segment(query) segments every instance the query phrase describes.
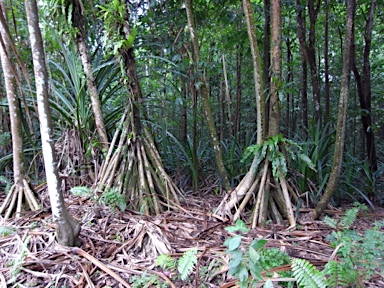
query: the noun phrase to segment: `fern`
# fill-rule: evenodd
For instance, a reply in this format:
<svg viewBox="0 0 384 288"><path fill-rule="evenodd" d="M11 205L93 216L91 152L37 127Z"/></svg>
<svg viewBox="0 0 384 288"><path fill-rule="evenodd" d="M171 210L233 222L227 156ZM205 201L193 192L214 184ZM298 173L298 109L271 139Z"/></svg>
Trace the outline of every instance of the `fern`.
<svg viewBox="0 0 384 288"><path fill-rule="evenodd" d="M197 262L197 248L193 248L183 253L183 255L178 261L178 271L180 275L181 280L186 280L194 268L194 267Z"/></svg>
<svg viewBox="0 0 384 288"><path fill-rule="evenodd" d="M330 287L345 286L349 286L356 281L357 277L357 275L356 271L348 266L344 263L343 262L329 261L325 266L323 271L323 275L327 276L327 280L326 281L328 286Z"/></svg>
<svg viewBox="0 0 384 288"><path fill-rule="evenodd" d="M326 286L322 275L320 271L316 269L316 267L306 260L294 258L293 260L292 258L292 269L293 275L296 279L300 287L311 288L325 288Z"/></svg>
<svg viewBox="0 0 384 288"><path fill-rule="evenodd" d="M174 270L176 266L176 260L171 257L170 255L166 254L162 254L158 256L155 262L155 265L160 266L162 269L167 270Z"/></svg>
<svg viewBox="0 0 384 288"><path fill-rule="evenodd" d="M325 216L324 221L323 219L324 224L325 224L331 228L336 229L337 229L338 221L335 219L328 216Z"/></svg>
<svg viewBox="0 0 384 288"><path fill-rule="evenodd" d="M89 187L83 186L78 186L71 188L71 190L70 190L73 195L81 197L88 197L92 196L92 191Z"/></svg>
<svg viewBox="0 0 384 288"><path fill-rule="evenodd" d="M356 207L346 210L345 214L342 218L341 220L341 224L342 224L344 229L350 229L350 228L354 222L356 220L359 209Z"/></svg>

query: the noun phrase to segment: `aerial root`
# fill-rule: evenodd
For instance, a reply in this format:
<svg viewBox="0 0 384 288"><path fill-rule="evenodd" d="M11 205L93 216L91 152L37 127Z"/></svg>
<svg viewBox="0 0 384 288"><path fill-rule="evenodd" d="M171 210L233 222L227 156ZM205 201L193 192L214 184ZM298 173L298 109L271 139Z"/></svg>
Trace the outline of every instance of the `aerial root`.
<svg viewBox="0 0 384 288"><path fill-rule="evenodd" d="M14 184L11 188L2 205L0 208L0 214L3 214L5 211L4 220L9 219L12 215L14 211L17 218L18 217L23 210L29 210L34 211L40 209L40 206L34 194L27 181L24 178L21 184Z"/></svg>

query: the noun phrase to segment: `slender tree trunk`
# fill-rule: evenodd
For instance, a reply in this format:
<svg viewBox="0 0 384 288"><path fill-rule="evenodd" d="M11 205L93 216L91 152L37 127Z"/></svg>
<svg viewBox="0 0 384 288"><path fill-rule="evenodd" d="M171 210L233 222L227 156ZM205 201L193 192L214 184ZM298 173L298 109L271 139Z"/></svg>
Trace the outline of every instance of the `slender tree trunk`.
<svg viewBox="0 0 384 288"><path fill-rule="evenodd" d="M235 128L234 135L239 138L239 142L242 143L242 139L241 135L238 135L240 131L241 125L240 126L241 120L241 81L242 77L241 68L241 61L242 55L240 51L238 51L236 55L236 102L235 123Z"/></svg>
<svg viewBox="0 0 384 288"><path fill-rule="evenodd" d="M8 37L6 31L6 27L3 27L4 23L0 23L0 29L1 39L0 52L1 60L5 83L6 93L8 103L12 138L13 162L14 183L20 189L23 184L24 175L23 158L23 142L22 131L21 114L19 100L17 93L16 81L13 66L11 59L11 55L9 47ZM0 6L5 19L7 9L5 0L0 0Z"/></svg>
<svg viewBox="0 0 384 288"><path fill-rule="evenodd" d="M329 71L329 22L328 24L329 18L329 7L328 0L325 0L325 19L324 46L324 70L325 84L324 88L325 90L324 94L325 102L325 114L324 119L326 124L329 120L330 112L330 92Z"/></svg>
<svg viewBox="0 0 384 288"><path fill-rule="evenodd" d="M280 134L280 121L281 115L279 93L279 86L281 85L282 65L282 36L281 13L281 0L271 0L271 13L272 17L271 23L272 27L271 32L271 76L270 91L270 108L269 127L268 136L274 136Z"/></svg>
<svg viewBox="0 0 384 288"><path fill-rule="evenodd" d="M372 128L371 89L371 76L370 55L372 36L375 5L376 0L371 0L369 13L366 24L365 35L364 34L365 43L363 55L363 61L362 74L359 73L356 62L356 56L355 45L353 51L353 64L352 68L356 81L361 113L361 121L365 138L367 156L371 171L377 171L378 168L374 133Z"/></svg>
<svg viewBox="0 0 384 288"><path fill-rule="evenodd" d="M194 57L193 62L195 63L196 71L201 72L200 81L201 81L200 92L203 99L203 103L205 114L207 120L208 128L215 154L216 163L222 182L223 187L226 191L230 191L230 184L221 151L220 144L217 134L213 117L211 110L209 98L208 86L208 82L204 73L199 66L200 58L200 51L198 39L192 11L191 0L186 0L185 3L188 22L188 28L190 33L193 50Z"/></svg>
<svg viewBox="0 0 384 288"><path fill-rule="evenodd" d="M346 124L347 106L349 95L350 78L351 72L352 56L352 49L354 29L354 21L356 6L356 0L347 0L347 9L346 30L343 57L343 66L341 80L341 87L338 112L338 116L336 132L334 154L331 174L324 194L315 208L313 215L315 219L319 217L328 204L337 187L339 181L342 165L345 140Z"/></svg>
<svg viewBox="0 0 384 288"><path fill-rule="evenodd" d="M228 124L226 126L230 134L231 133L234 137L234 126L232 114L232 102L231 98L229 85L228 80L225 55L222 55L223 69L224 78L225 88L225 101L224 99L223 104L226 103L227 105L227 115L226 119L228 120ZM224 138L220 139L223 140Z"/></svg>
<svg viewBox="0 0 384 288"><path fill-rule="evenodd" d="M42 146L46 176L53 218L56 223L56 238L59 244L67 246L79 245L78 235L80 231L80 223L70 215L66 208L62 192L60 189L56 158L54 146L53 129L49 105L48 84L48 76L46 68L45 55L43 45L43 41L39 25L38 12L37 4L35 0L25 0L25 6L27 17L29 34L31 45L36 86L36 91L39 115Z"/></svg>
<svg viewBox="0 0 384 288"><path fill-rule="evenodd" d="M293 99L292 94L289 90L286 94L287 99L286 100L287 105L286 110L285 124L286 126L286 136L289 140L290 138L292 133L293 127L294 127L292 122L291 113L294 114L291 110L293 106ZM293 76L292 65L293 57L292 52L291 41L292 41L290 37L287 37L286 39L287 59L286 57L287 69L286 84L290 87L293 83Z"/></svg>
<svg viewBox="0 0 384 288"><path fill-rule="evenodd" d="M271 0L264 0L264 20L263 55L263 75L264 91L261 91L266 94L265 107L265 118L264 120L265 126L264 128L265 132L269 131L270 105L270 99L268 96L270 93L270 81L271 77L270 73L271 59L271 45L270 41L271 35Z"/></svg>
<svg viewBox="0 0 384 288"><path fill-rule="evenodd" d="M93 74L93 71L86 41L87 34L85 28L85 20L84 9L83 5L80 0L69 0L72 4L73 18L73 26L79 30L76 37L76 42L80 55L81 60L83 67L84 72L86 76L87 82L87 87L91 101L92 109L94 116L96 128L101 144L105 151L108 150L109 145L108 142L108 138L105 126L104 121L99 94L95 81Z"/></svg>
<svg viewBox="0 0 384 288"><path fill-rule="evenodd" d="M261 65L259 57L260 53L259 54L257 43L253 17L253 12L250 0L243 0L243 7L246 20L248 34L251 48L253 69L255 86L254 86L256 98L256 110L257 132L257 139L256 143L261 145L264 138L264 118L265 112L264 107L265 103L263 95L264 89L264 84L263 82Z"/></svg>
<svg viewBox="0 0 384 288"><path fill-rule="evenodd" d="M314 104L314 117L317 124L321 121L320 91L320 87L317 68L316 59L315 41L316 39L315 27L320 5L320 1L318 0L315 7L314 0L308 0L308 8L310 24L309 31L309 35L308 44L306 43L305 30L305 20L303 14L304 5L303 7L300 0L296 0L297 18L297 31L301 49L306 61L310 68L310 73L312 88Z"/></svg>

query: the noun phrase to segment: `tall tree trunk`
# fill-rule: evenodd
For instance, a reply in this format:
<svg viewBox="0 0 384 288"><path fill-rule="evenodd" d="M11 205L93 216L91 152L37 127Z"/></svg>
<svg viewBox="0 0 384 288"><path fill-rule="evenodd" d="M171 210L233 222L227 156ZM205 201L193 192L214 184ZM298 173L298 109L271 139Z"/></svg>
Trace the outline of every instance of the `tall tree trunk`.
<svg viewBox="0 0 384 288"><path fill-rule="evenodd" d="M287 54L286 58L287 68L287 73L285 81L287 86L290 87L293 83L293 74L292 63L293 59L292 48L291 46L292 42L291 38L288 36L286 39L286 46ZM286 97L287 97L286 102L287 103L286 112L285 122L286 128L286 133L285 133L287 138L290 139L293 129L293 125L292 121L293 117L291 119L291 113L293 114L294 112L290 110L293 108L293 101L292 92L288 91L287 90Z"/></svg>
<svg viewBox="0 0 384 288"><path fill-rule="evenodd" d="M104 121L99 94L95 81L93 74L93 71L86 41L87 35L85 28L85 23L86 21L84 13L85 13L83 5L80 0L69 0L72 4L73 18L72 16L73 25L78 31L76 38L76 42L80 55L81 60L83 67L84 72L86 76L87 82L87 87L91 101L92 109L94 116L96 128L102 147L107 150L109 146L108 142L108 138L105 126Z"/></svg>
<svg viewBox="0 0 384 288"><path fill-rule="evenodd" d="M208 87L208 82L205 75L204 71L200 71L201 69L200 64L200 51L197 33L196 28L194 21L192 10L191 0L186 0L185 2L187 18L188 22L188 28L190 33L193 50L194 59L193 60L196 68L196 72L201 72L200 81L202 83L199 90L203 99L203 104L206 118L207 118L208 129L213 146L215 154L216 163L222 182L223 187L227 192L231 189L227 171L226 170L223 159L219 141L210 105Z"/></svg>
<svg viewBox="0 0 384 288"><path fill-rule="evenodd" d="M308 0L308 8L310 25L309 30L309 43L307 44L305 40L305 20L303 14L304 6L302 5L300 0L296 0L297 20L297 31L300 45L301 49L306 61L310 68L310 76L312 87L314 106L314 117L317 124L321 121L320 91L320 87L316 61L316 57L315 42L316 38L315 27L318 14L320 6L320 0L318 0L315 7L314 0Z"/></svg>
<svg viewBox="0 0 384 288"><path fill-rule="evenodd" d="M329 5L328 0L325 0L325 21L324 44L324 73L325 81L324 85L325 93L324 91L325 105L325 114L324 119L326 124L329 120L330 112L330 91L329 70L329 22L328 24L329 18Z"/></svg>
<svg viewBox="0 0 384 288"><path fill-rule="evenodd" d="M271 59L271 42L271 4L271 0L264 0L264 19L263 56L263 79L264 89L263 93L267 96L265 102L265 116L263 120L265 124L264 129L266 133L269 129L270 107L270 99L268 96L270 92L270 81L271 77L270 73Z"/></svg>
<svg viewBox="0 0 384 288"><path fill-rule="evenodd" d="M253 12L250 0L243 0L243 8L246 20L248 34L251 48L252 56L252 61L254 77L255 86L254 86L256 98L256 110L257 132L257 139L256 143L260 145L264 138L264 120L263 116L265 115L265 100L263 96L264 88L261 65L259 57L260 54L258 49L254 24L253 16Z"/></svg>
<svg viewBox="0 0 384 288"><path fill-rule="evenodd" d="M342 165L345 139L347 108L349 93L350 80L352 59L353 59L352 50L354 30L354 21L356 6L356 0L347 0L347 9L346 30L343 57L343 66L341 80L341 86L338 112L338 116L336 132L334 154L331 174L324 194L313 212L313 216L315 219L319 217L328 204L337 187L339 181Z"/></svg>
<svg viewBox="0 0 384 288"><path fill-rule="evenodd" d="M54 146L53 129L49 104L48 85L48 76L46 68L45 55L42 36L40 31L37 4L35 0L25 0L25 6L26 12L33 59L34 72L40 124L42 146L46 176L53 218L56 223L56 239L61 245L72 246L79 244L78 235L80 231L80 225L78 221L69 214L66 208L62 192L60 189L56 158Z"/></svg>
<svg viewBox="0 0 384 288"><path fill-rule="evenodd" d="M241 120L241 90L241 81L242 77L241 68L241 60L242 56L241 51L238 51L236 55L236 101L235 122L235 129L234 133L235 137L239 137L239 143L242 143L242 136L237 134L239 134L241 125L240 126ZM241 49L239 46L239 50Z"/></svg>
<svg viewBox="0 0 384 288"><path fill-rule="evenodd" d="M287 182L280 166L278 166L279 172L275 174L272 168L273 164L273 159L269 159L273 152L281 152L284 139L279 135L280 129L280 106L278 94L281 80L282 62L282 47L281 4L281 0L271 0L272 47L271 58L271 70L272 74L271 81L271 111L269 121L270 127L268 136L274 137L279 143L274 147L275 151L268 150L264 155L256 152L250 167L247 173L236 188L231 193L226 195L215 212L223 216L231 215L231 210L236 206L236 211L232 219L235 220L239 218L241 213L245 208L249 202L253 202L252 217L252 227L259 225L264 226L268 217L273 218L277 223L282 223L282 212L287 218L292 229L296 224L294 217ZM258 133L256 149L264 149L263 146L270 142L265 141L262 128L263 102L262 76L261 75L260 58L257 46L250 0L243 0L243 6L251 48L254 73L258 127ZM281 210L277 209L277 204Z"/></svg>
<svg viewBox="0 0 384 288"><path fill-rule="evenodd" d="M165 209L179 205L178 197L181 193L165 170L159 153L149 130L144 128L144 124L141 120L141 115L143 96L137 72L133 43L118 48L116 57L124 71L122 76L128 90L128 105L114 136L107 154L102 164L98 177L98 189L105 191L113 187L125 196L129 208L140 211L146 215L153 214L158 215ZM117 13L119 17L107 13L103 15L106 20L105 25L111 25L118 30L112 32L125 40L133 37L130 30L130 20L129 9L123 9L124 13ZM150 240L147 245L157 245ZM110 27L106 26L107 31Z"/></svg>
<svg viewBox="0 0 384 288"><path fill-rule="evenodd" d="M17 51L10 33L6 17L7 13L6 1L0 0L0 55L3 72L9 111L10 126L12 142L13 158L13 170L14 184L11 188L0 209L0 214L6 211L3 219L8 219L15 209L17 218L23 209L23 201L27 207L28 205L30 210L35 210L40 208L36 199L25 178L24 171L23 141L22 120L19 99L16 84L20 85L20 79L17 78L16 68L12 60L13 56L19 55Z"/></svg>
<svg viewBox="0 0 384 288"><path fill-rule="evenodd" d="M279 95L279 89L281 85L282 65L282 36L281 13L281 0L272 0L271 7L271 13L272 17L271 24L272 27L271 32L271 71L270 94L270 108L269 127L268 136L277 136L280 132L280 121L281 115Z"/></svg>
<svg viewBox="0 0 384 288"><path fill-rule="evenodd" d="M373 25L375 5L376 0L371 0L370 5L369 14L366 23L365 35L364 36L365 43L363 55L363 65L361 74L359 73L356 62L357 62L356 57L355 44L353 51L353 64L352 68L356 81L361 113L361 120L365 137L366 149L369 164L371 171L377 171L378 168L374 133L372 127L371 90L371 76L370 55L372 36Z"/></svg>
<svg viewBox="0 0 384 288"><path fill-rule="evenodd" d="M3 71L8 104L11 128L12 141L13 157L13 162L14 184L20 188L23 184L24 175L23 158L23 141L20 105L19 104L19 99L17 95L17 90L14 66L11 59L11 52L9 46L8 37L6 31L7 28L1 22L0 26L1 40L0 51L2 67ZM6 19L6 0L1 0L0 2L2 13Z"/></svg>

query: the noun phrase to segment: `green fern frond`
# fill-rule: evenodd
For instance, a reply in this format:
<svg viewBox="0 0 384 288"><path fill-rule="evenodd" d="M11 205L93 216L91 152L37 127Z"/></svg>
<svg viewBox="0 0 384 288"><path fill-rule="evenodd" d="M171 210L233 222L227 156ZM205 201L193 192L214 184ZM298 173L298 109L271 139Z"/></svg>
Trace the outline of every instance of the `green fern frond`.
<svg viewBox="0 0 384 288"><path fill-rule="evenodd" d="M291 263L292 267L293 277L295 277L300 287L311 288L325 288L326 286L322 275L320 271L316 269L316 267L306 260L294 258Z"/></svg>
<svg viewBox="0 0 384 288"><path fill-rule="evenodd" d="M350 228L354 222L356 220L359 209L356 207L349 209L345 211L345 215L341 218L341 223L345 229L350 229Z"/></svg>
<svg viewBox="0 0 384 288"><path fill-rule="evenodd" d="M155 262L155 265L160 267L165 270L169 269L170 270L174 270L176 266L176 260L171 257L170 255L166 254L162 254L158 256Z"/></svg>
<svg viewBox="0 0 384 288"><path fill-rule="evenodd" d="M341 262L341 263L334 261L329 261L325 266L323 271L323 275L328 277L327 278L326 282L328 286L328 287L347 286L348 286L356 281L357 275L356 271L352 269L348 266Z"/></svg>
<svg viewBox="0 0 384 288"><path fill-rule="evenodd" d="M324 221L323 219L324 224L325 224L331 228L336 229L337 229L337 224L338 224L337 220L334 219L328 216L325 216Z"/></svg>
<svg viewBox="0 0 384 288"><path fill-rule="evenodd" d="M194 267L197 262L197 248L193 248L189 250L185 252L184 252L183 256L179 259L178 264L178 271L180 275L181 280L186 280L187 278L194 268Z"/></svg>
<svg viewBox="0 0 384 288"><path fill-rule="evenodd" d="M92 195L92 191L89 187L83 186L76 186L72 188L70 190L73 195L81 197L90 197Z"/></svg>

